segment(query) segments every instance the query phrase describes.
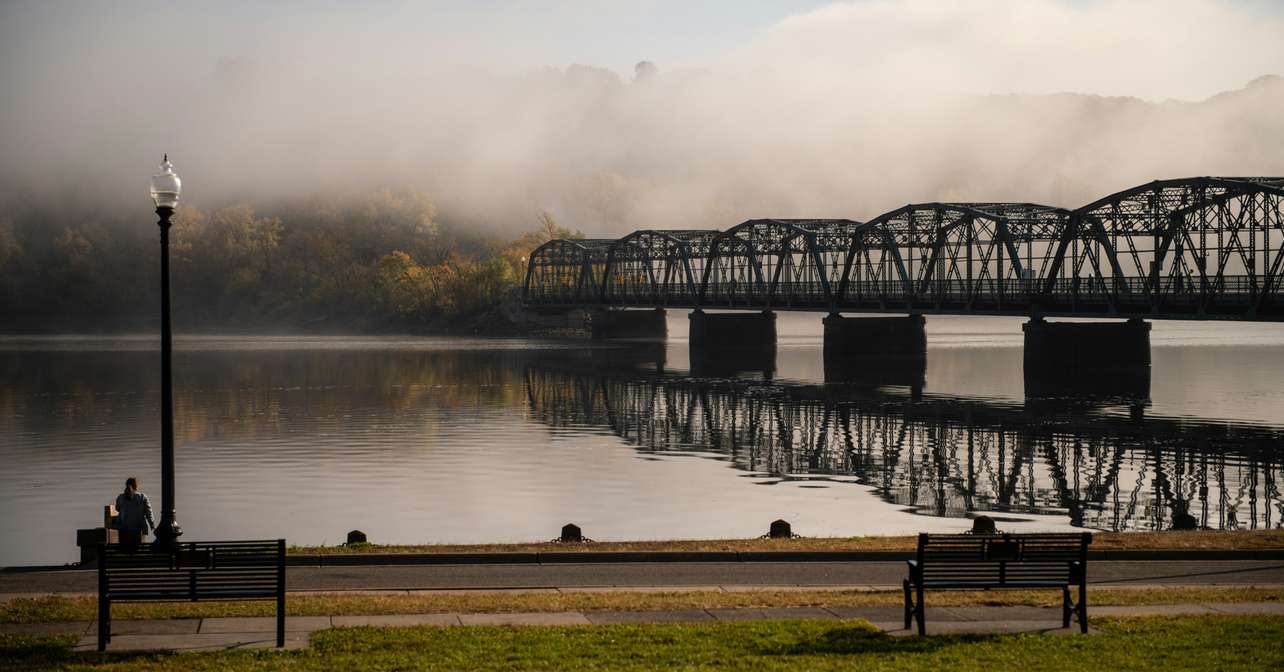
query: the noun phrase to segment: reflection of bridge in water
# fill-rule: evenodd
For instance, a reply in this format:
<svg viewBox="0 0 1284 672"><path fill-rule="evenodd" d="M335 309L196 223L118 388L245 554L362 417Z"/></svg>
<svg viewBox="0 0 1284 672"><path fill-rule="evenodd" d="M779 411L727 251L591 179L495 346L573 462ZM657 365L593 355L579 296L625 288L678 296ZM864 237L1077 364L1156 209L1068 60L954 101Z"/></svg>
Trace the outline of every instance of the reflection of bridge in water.
<svg viewBox="0 0 1284 672"><path fill-rule="evenodd" d="M1024 406L953 398L908 399L837 386L794 386L731 380L704 380L627 371L597 371L583 364L559 363L527 369L526 384L532 417L553 427L606 427L643 451L693 451L726 454L739 469L787 478L849 477L874 488L882 498L929 515L958 517L972 511L1066 515L1074 525L1107 530L1155 530L1197 526L1219 529L1280 528L1284 507L1278 485L1284 465L1278 450L1282 434L1277 430L1107 414L1031 400Z"/></svg>

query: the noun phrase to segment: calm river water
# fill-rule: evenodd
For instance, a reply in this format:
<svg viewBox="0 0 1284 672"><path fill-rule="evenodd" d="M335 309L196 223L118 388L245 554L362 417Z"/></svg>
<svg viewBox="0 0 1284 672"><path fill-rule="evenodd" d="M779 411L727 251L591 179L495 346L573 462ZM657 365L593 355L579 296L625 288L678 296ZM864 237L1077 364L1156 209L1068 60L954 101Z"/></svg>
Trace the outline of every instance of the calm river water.
<svg viewBox="0 0 1284 672"><path fill-rule="evenodd" d="M1279 528L1284 517L1284 325L1154 322L1150 389L1075 392L1052 399L1027 399L1023 378L1020 318L928 317L929 353L921 391L894 373L845 385L825 385L819 315L780 315L776 361L690 367L683 313L671 312L669 344L624 346L523 340L240 336L179 338L176 347L178 517L190 539L285 537L294 544L335 544L354 527L385 543L461 543L547 540L572 521L597 540L760 536L774 518L786 518L803 535L895 534L966 529L970 511L991 511L1005 530L1167 529L1181 519L1214 528ZM159 356L156 337L2 338L0 350L0 566L73 562L75 529L101 525L101 511L133 473L159 508Z"/></svg>

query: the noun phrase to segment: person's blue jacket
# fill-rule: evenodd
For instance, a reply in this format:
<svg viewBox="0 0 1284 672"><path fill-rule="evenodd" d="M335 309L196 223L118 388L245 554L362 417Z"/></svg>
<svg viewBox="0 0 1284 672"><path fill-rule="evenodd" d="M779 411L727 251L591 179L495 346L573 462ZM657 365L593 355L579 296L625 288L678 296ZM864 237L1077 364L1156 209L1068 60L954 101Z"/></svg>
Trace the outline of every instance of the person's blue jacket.
<svg viewBox="0 0 1284 672"><path fill-rule="evenodd" d="M145 534L155 527L151 506L147 496L141 492L137 492L131 497L127 497L125 493L121 493L116 500L116 507L118 515L117 529L127 531L137 531Z"/></svg>

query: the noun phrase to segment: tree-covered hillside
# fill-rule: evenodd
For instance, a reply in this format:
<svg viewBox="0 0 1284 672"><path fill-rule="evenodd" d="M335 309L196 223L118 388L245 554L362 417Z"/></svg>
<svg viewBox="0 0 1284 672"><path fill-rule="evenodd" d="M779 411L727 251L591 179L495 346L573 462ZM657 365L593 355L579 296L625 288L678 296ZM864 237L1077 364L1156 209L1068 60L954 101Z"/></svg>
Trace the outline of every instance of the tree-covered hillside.
<svg viewBox="0 0 1284 672"><path fill-rule="evenodd" d="M171 238L174 319L179 329L209 331L309 328L337 331L448 330L492 308L521 283L529 250L553 237L572 236L546 213L533 219L523 234L508 238L477 234L439 220L432 202L422 193L382 191L339 199L311 199L263 209L247 203L211 209L183 203L175 214ZM156 327L159 317L159 247L156 226L143 217L130 223L116 217L87 214L74 217L40 208L0 217L0 329L7 332L144 330Z"/></svg>

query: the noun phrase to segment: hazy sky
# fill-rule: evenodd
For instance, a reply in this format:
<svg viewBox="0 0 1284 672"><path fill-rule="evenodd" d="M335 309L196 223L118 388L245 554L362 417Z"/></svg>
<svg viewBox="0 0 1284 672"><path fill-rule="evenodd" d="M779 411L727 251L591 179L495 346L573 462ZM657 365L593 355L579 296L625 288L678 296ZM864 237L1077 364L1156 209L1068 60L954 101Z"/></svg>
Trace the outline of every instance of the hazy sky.
<svg viewBox="0 0 1284 672"><path fill-rule="evenodd" d="M459 0L444 2L412 2L397 0L263 2L259 0L234 0L202 3L102 2L38 0L0 3L0 32L12 53L40 48L37 43L52 39L51 50L59 49L58 38L80 37L80 26L96 24L110 26L115 35L103 35L103 43L128 48L139 33L124 26L160 28L143 39L161 51L172 50L212 58L306 48L307 35L319 35L342 23L354 38L373 37L363 46L377 48L376 41L408 42L421 53L443 54L452 51L470 63L516 68L584 63L630 72L636 61L647 57L673 65L707 64L786 17L826 4L819 0L720 0L715 2L554 0L539 1ZM122 29L131 36L121 43Z"/></svg>
<svg viewBox="0 0 1284 672"><path fill-rule="evenodd" d="M145 67L144 57L161 76L197 76L223 59L249 57L307 59L351 47L371 55L412 55L504 70L582 63L631 74L633 63L646 57L669 68L717 66L766 44L786 42L789 47L849 67L854 52L877 48L879 57L900 60L920 52L941 66L972 60L966 53L941 61L946 46L987 47L1006 56L1026 54L1032 69L1056 59L1090 56L1085 62L1040 73L1042 83L1006 72L1010 82L996 76L994 93L1067 90L1110 95L1189 98L1204 97L1280 66L1280 45L1256 44L1249 37L1284 27L1284 3L1277 0L859 0L844 2L817 0L633 0L627 3L598 0L464 0L425 3L401 0L263 2L259 0L173 3L118 1L9 0L0 4L0 44L9 68L29 68L42 61L97 55L96 65L108 68ZM1097 69L1100 60L1112 60L1121 72L1107 73ZM1186 66L1209 61L1219 75ZM180 72L167 72L166 59L176 59ZM1035 55L1045 49L1059 54Z"/></svg>
<svg viewBox="0 0 1284 672"><path fill-rule="evenodd" d="M1281 171L1278 108L1228 111L1214 119L1119 108L1085 110L1072 119L1065 108L975 111L966 97L1064 92L1196 102L1284 69L1284 2L1265 0L877 0L842 2L749 0L667 1L257 2L40 2L0 2L0 200L47 190L55 194L71 176L86 199L133 198L130 185L143 181L163 151L171 152L195 199L204 203L383 183L429 190L453 215L492 222L530 219L546 208L585 230L700 223L712 217L814 214L865 218L898 199L1005 196L1030 182L1003 177L1039 162L1056 178L1039 183L1026 199L1076 198L1123 180L1186 173ZM1088 157L1081 146L1047 139L1102 125L1117 137ZM647 58L662 74L653 87L633 85L633 64ZM1215 151L1241 141L1245 127L1252 131L1252 151ZM1000 156L992 165L959 154L979 149ZM605 68L616 75L568 70L573 63ZM1195 143L1176 155L1175 143Z"/></svg>

